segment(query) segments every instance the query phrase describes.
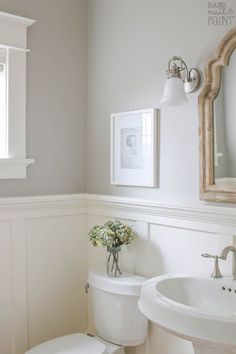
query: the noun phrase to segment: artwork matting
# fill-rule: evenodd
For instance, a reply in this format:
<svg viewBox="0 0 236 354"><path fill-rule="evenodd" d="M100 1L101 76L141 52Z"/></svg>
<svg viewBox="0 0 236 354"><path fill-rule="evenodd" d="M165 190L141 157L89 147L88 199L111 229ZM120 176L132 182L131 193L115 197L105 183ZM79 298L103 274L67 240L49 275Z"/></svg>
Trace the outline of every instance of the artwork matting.
<svg viewBox="0 0 236 354"><path fill-rule="evenodd" d="M157 110L153 108L147 109L111 114L111 184L118 185L140 186L149 187L155 187L157 183L156 179L157 155Z"/></svg>

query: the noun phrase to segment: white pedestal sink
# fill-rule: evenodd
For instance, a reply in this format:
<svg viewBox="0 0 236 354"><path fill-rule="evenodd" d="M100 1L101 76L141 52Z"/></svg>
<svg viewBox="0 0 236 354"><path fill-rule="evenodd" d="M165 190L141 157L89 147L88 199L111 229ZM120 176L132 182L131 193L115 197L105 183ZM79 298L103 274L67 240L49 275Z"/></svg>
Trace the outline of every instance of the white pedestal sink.
<svg viewBox="0 0 236 354"><path fill-rule="evenodd" d="M190 340L193 344L194 350L196 354L229 354L236 353L236 282L229 277L225 277L220 279L213 279L205 277L173 274L156 277L145 282L142 288L139 304L139 308L144 315L153 322L175 335Z"/></svg>

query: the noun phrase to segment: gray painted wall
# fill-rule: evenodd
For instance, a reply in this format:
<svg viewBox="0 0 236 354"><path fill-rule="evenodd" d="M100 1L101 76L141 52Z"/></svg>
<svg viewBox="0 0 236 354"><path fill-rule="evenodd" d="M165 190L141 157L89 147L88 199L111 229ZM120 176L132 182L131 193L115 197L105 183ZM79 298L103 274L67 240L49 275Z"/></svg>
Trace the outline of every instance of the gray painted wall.
<svg viewBox="0 0 236 354"><path fill-rule="evenodd" d="M189 103L186 107L164 108L159 112L160 124L158 135L159 139L158 168L159 184L157 188L142 188L115 186L110 185L110 113L159 106L165 80L165 70L169 58L174 55L181 55L189 65L199 67L203 70L206 62L213 53L223 35L229 30L230 26L208 26L208 10L206 0L181 0L177 2L152 0L0 0L0 10L36 19L37 23L29 29L28 43L31 50L28 59L27 102L27 145L28 157L35 158L36 164L29 167L27 180L0 180L0 197L9 196L55 194L87 192L93 193L121 195L144 198L153 198L158 201L199 201L198 116L197 100L199 92L189 96ZM236 6L234 0L228 0L227 5L232 7L236 15ZM87 5L88 3L88 35L86 38Z"/></svg>
<svg viewBox="0 0 236 354"><path fill-rule="evenodd" d="M88 63L88 93L87 136L87 191L91 193L122 195L133 197L150 198L160 201L190 201L199 202L199 176L198 99L199 91L195 94L189 95L189 102L187 106L171 108L163 108L160 113L160 119L159 140L160 144L159 165L159 188L143 188L114 186L110 185L110 113L159 106L165 80L165 72L168 61L173 55L181 55L188 65L200 67L203 71L208 59L216 49L223 35L229 30L231 26L208 26L208 2L204 0L183 0L177 1L145 0L89 0ZM236 4L234 0L227 0L227 6L232 7L236 16Z"/></svg>
<svg viewBox="0 0 236 354"><path fill-rule="evenodd" d="M85 127L86 59L86 0L0 0L0 11L8 12L35 19L37 22L28 30L28 45L31 49L28 59L27 90L27 156L35 159L36 163L28 168L28 178L24 180L0 180L0 197L11 196L36 195L71 193L83 192L85 188Z"/></svg>

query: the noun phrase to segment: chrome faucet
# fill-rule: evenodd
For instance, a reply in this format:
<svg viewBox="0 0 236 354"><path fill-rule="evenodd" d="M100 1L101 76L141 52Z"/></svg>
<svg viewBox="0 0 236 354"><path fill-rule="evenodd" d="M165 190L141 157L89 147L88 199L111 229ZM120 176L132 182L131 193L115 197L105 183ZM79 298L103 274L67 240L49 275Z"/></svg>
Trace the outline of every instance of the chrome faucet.
<svg viewBox="0 0 236 354"><path fill-rule="evenodd" d="M227 257L229 252L232 252L233 254L232 268L232 272L233 280L236 281L236 247L230 246L226 246L228 247L225 247L222 251L220 256L218 257L221 258L219 259L226 260Z"/></svg>

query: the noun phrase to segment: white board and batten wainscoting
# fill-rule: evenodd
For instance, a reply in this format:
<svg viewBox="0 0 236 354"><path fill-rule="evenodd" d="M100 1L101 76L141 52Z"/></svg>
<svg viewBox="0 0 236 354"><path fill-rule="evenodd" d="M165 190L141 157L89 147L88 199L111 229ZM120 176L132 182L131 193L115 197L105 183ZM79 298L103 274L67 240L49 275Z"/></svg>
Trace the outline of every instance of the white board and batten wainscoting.
<svg viewBox="0 0 236 354"><path fill-rule="evenodd" d="M79 329L86 329L87 323L86 297L83 286L87 269L86 213L84 199L79 196L62 196L58 197L40 197L8 199L0 200L0 329L0 354L23 354L27 348L53 337L77 331Z"/></svg>
<svg viewBox="0 0 236 354"><path fill-rule="evenodd" d="M12 198L0 199L0 350L0 354L22 354L29 348L50 338L91 328L91 312L87 305L87 296L84 289L88 268L105 262L106 252L102 249L88 246L88 231L93 225L102 223L109 218L119 218L134 228L138 235L136 242L122 250L122 263L125 270L149 277L169 272L198 272L210 274L213 267L212 260L204 259L200 256L202 252L217 253L224 247L235 242L233 235L236 235L236 209L231 207L212 206L202 203L196 206L188 205L163 205L150 201L108 196L78 194L57 196ZM190 343L169 334L151 325L146 345L126 351L130 353L141 354L171 353L180 354L191 354L192 350ZM220 264L223 275L231 271L231 258Z"/></svg>

